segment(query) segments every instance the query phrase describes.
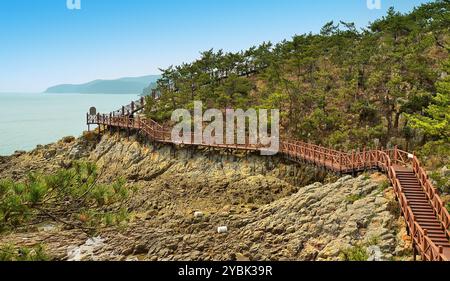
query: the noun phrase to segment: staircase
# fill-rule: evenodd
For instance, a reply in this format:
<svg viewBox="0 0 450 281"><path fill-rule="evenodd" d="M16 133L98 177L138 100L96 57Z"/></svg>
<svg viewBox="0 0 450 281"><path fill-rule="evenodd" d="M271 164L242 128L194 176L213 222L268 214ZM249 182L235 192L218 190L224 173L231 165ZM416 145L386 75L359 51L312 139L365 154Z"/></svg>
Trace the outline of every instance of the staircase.
<svg viewBox="0 0 450 281"><path fill-rule="evenodd" d="M446 233L447 232L435 213L434 209L429 200L413 170L405 167L395 167L396 173L402 190L406 197L408 206L410 207L414 215L415 220L424 231L426 236L438 247L440 255L442 254L448 258L450 258L450 243Z"/></svg>

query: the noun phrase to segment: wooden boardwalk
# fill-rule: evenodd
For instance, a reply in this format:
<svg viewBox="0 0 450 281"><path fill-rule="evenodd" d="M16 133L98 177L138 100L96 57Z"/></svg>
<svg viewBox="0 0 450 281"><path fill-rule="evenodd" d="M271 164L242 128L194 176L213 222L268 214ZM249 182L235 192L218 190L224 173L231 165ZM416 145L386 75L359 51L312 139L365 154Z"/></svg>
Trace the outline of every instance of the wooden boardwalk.
<svg viewBox="0 0 450 281"><path fill-rule="evenodd" d="M415 155L398 149L382 149L355 151L349 153L295 140L280 139L280 154L293 161L307 162L341 174L350 173L354 174L365 170L378 169L386 173L393 187L413 242L414 258L418 253L424 261L450 261L450 245L449 238L450 216L436 190L432 185L428 176ZM172 142L171 137L171 128L165 127L150 119L134 117L134 113L144 109L146 99L142 98L129 104L116 111L106 114L87 115L87 125L96 125L123 129L129 132L133 130L141 133L150 140L161 143L169 143L177 145L202 146L225 149L255 151L267 150L268 148L260 145L242 144L232 145L208 143L204 142L196 143L191 135L188 142Z"/></svg>

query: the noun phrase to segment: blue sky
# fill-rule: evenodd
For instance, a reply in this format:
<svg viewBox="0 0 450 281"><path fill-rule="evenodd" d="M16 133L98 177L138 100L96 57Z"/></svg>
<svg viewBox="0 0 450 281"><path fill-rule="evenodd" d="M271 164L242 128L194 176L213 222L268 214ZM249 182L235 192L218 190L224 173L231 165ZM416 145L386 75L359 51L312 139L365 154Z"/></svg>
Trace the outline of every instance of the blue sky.
<svg viewBox="0 0 450 281"><path fill-rule="evenodd" d="M277 42L291 37L296 34L318 31L329 20L354 22L360 27L364 27L370 22L384 15L388 7L393 6L400 11L405 12L422 3L431 2L424 0L381 0L382 6L380 10L369 10L365 0L169 0L81 0L81 10L69 10L66 6L66 0L1 0L0 5L0 92L40 92L53 85L64 83L81 83L96 79L111 79L126 76L138 76L159 73L158 68L190 61L198 57L199 52L211 48L235 51L247 48L265 41Z"/></svg>

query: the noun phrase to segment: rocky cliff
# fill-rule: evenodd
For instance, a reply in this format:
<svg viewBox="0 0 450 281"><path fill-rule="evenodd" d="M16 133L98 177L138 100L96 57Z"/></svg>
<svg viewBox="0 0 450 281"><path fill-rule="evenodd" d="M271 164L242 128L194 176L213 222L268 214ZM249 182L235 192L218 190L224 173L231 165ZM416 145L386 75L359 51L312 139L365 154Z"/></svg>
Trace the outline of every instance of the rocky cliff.
<svg viewBox="0 0 450 281"><path fill-rule="evenodd" d="M21 182L31 170L50 173L69 165L71 161L82 159L96 163L100 169L101 181L108 182L122 176L133 193L126 203L132 217L124 227L100 227L94 235L50 221L46 223L4 235L0 239L0 244L8 244L30 246L41 243L54 259L69 260L325 260L360 259L382 260L395 259L410 259L410 243L391 188L386 183L386 178L380 174L364 175L354 178L347 176L338 179L322 170L303 164L296 164L277 157L262 157L256 154L206 149L193 149L144 143L137 137L128 138L106 134L99 141L93 136L86 136L78 139L66 138L57 143L38 147L29 153L19 152L12 156L0 158L0 178L10 178Z"/></svg>

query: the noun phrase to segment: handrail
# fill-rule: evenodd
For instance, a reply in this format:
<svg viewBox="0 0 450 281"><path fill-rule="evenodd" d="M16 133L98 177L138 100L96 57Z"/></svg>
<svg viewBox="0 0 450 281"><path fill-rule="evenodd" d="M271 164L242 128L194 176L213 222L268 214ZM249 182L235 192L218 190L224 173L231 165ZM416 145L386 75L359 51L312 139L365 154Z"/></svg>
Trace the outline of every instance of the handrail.
<svg viewBox="0 0 450 281"><path fill-rule="evenodd" d="M422 228L416 220L396 173L395 166L410 167L416 176L434 211L438 220L444 228L448 238L450 234L449 230L450 224L450 216L436 190L431 183L426 172L421 166L417 157L413 154L400 150L396 147L392 149L381 149L356 151L354 150L350 153L296 140L285 139L280 141L280 152L291 159L308 161L316 165L325 167L336 172L347 173L376 168L380 169L386 173L393 187L402 212L414 243L426 260L447 260L443 253L442 247L437 247L428 235L427 230ZM268 149L264 146L249 144L246 139L245 144L230 145L226 144L214 144L208 143L203 140L199 143L194 142L194 136L190 134L188 142L181 141L176 143L171 140L171 129L162 125L151 119L147 118L133 117L134 113L144 108L146 100L142 97L139 101L135 101L119 110L113 112L108 115L87 115L87 124L114 126L123 128L140 130L150 139L159 142L205 146L224 148L254 150L254 151Z"/></svg>

